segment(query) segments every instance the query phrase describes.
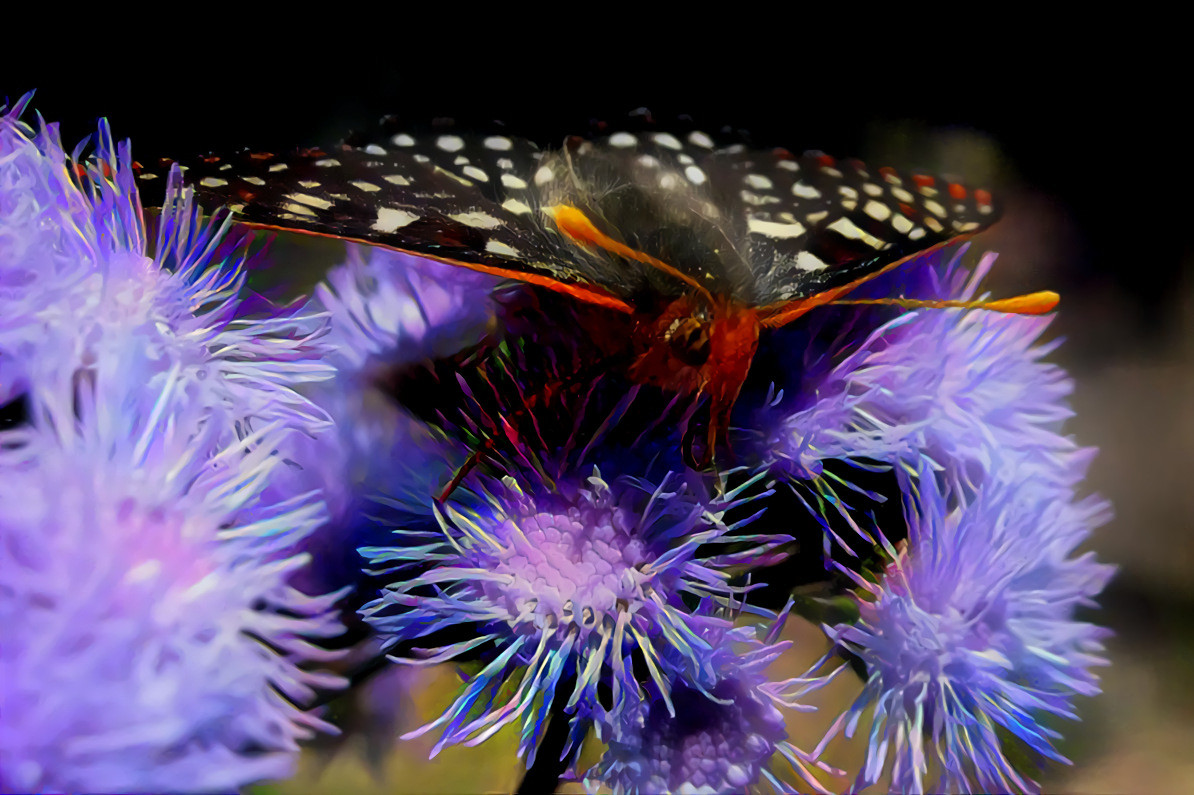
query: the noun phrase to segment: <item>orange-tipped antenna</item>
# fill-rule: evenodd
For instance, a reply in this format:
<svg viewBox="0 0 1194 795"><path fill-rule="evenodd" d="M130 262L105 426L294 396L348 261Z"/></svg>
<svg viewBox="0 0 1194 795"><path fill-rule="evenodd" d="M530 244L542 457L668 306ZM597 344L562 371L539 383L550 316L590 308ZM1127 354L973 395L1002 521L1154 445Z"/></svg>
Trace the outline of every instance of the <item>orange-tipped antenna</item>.
<svg viewBox="0 0 1194 795"><path fill-rule="evenodd" d="M613 239L601 232L583 212L574 206L563 204L543 209L551 216L562 233L574 242L587 247L595 246L627 258L641 262L657 269L677 279L698 291L711 307L715 304L712 293L694 279L666 263L648 254L631 248Z"/></svg>
<svg viewBox="0 0 1194 795"><path fill-rule="evenodd" d="M1050 291L1040 291L1011 298L992 300L924 300L900 298L870 299L837 299L827 303L834 305L848 304L883 305L893 305L908 309L931 308L953 308L980 309L1011 314L1032 315L1041 315L1053 310L1061 300L1058 293Z"/></svg>

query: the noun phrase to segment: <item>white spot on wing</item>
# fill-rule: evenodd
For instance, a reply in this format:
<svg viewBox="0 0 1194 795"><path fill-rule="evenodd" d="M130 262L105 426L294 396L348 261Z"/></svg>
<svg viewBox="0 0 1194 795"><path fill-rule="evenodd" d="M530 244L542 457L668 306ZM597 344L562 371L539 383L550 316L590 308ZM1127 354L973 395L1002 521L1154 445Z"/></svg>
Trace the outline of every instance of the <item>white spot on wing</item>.
<svg viewBox="0 0 1194 795"><path fill-rule="evenodd" d="M550 166L544 165L538 169L534 175L533 180L536 185L541 186L551 181L554 177L554 173Z"/></svg>
<svg viewBox="0 0 1194 795"><path fill-rule="evenodd" d="M672 135L668 133L655 133L652 137L655 143L663 147L677 151L682 150L682 144Z"/></svg>
<svg viewBox="0 0 1194 795"><path fill-rule="evenodd" d="M360 190L367 192L377 192L381 190L377 185L365 181L355 180L350 183Z"/></svg>
<svg viewBox="0 0 1194 795"><path fill-rule="evenodd" d="M774 187L771 180L764 175L751 173L745 177L745 181L748 186L757 190L768 190Z"/></svg>
<svg viewBox="0 0 1194 795"><path fill-rule="evenodd" d="M829 224L827 228L835 231L847 238L860 240L875 249L880 250L888 245L885 242L871 235L848 219L843 217L837 219Z"/></svg>
<svg viewBox="0 0 1194 795"><path fill-rule="evenodd" d="M263 186L267 183L262 178L255 176L247 176L242 178L244 182L257 186Z"/></svg>
<svg viewBox="0 0 1194 795"><path fill-rule="evenodd" d="M283 205L283 209L291 212L297 219L297 216L303 216L312 217L316 215L311 209L300 204L292 202L289 202Z"/></svg>
<svg viewBox="0 0 1194 795"><path fill-rule="evenodd" d="M340 161L334 158L327 158L315 161L314 165L318 167L337 167L341 165Z"/></svg>
<svg viewBox="0 0 1194 795"><path fill-rule="evenodd" d="M383 155L387 154L385 149L375 144L370 144L365 147L363 151L368 154L375 155Z"/></svg>
<svg viewBox="0 0 1194 795"><path fill-rule="evenodd" d="M518 199L511 198L503 202L501 206L508 211L515 214L525 214L531 212L531 208L526 204Z"/></svg>
<svg viewBox="0 0 1194 795"><path fill-rule="evenodd" d="M496 255L510 257L517 257L521 256L521 252L515 248L503 242L491 239L486 242L485 251Z"/></svg>
<svg viewBox="0 0 1194 795"><path fill-rule="evenodd" d="M623 132L612 134L609 139L609 145L619 148L628 148L636 146L637 140L634 136L629 133Z"/></svg>
<svg viewBox="0 0 1194 795"><path fill-rule="evenodd" d="M288 198L295 202L320 209L325 210L331 207L332 203L322 198L301 193L293 193L288 195Z"/></svg>
<svg viewBox="0 0 1194 795"><path fill-rule="evenodd" d="M712 149L714 144L711 138L705 133L698 131L693 131L688 136L688 141L692 144L699 147L707 149Z"/></svg>
<svg viewBox="0 0 1194 795"><path fill-rule="evenodd" d="M794 238L804 234L806 229L800 222L788 223L778 223L751 217L748 221L748 230L753 233L761 234L772 238L781 239Z"/></svg>
<svg viewBox="0 0 1194 795"><path fill-rule="evenodd" d="M810 252L802 250L797 253L795 261L795 267L804 271L817 271L824 270L828 264Z"/></svg>
<svg viewBox="0 0 1194 795"><path fill-rule="evenodd" d="M397 134L391 137L391 142L397 146L404 147L409 147L415 144L414 138L408 134L403 133L401 134Z"/></svg>
<svg viewBox="0 0 1194 795"><path fill-rule="evenodd" d="M403 175L399 174L391 174L383 176L384 180L393 184L401 186L407 186L411 184L411 181Z"/></svg>
<svg viewBox="0 0 1194 795"><path fill-rule="evenodd" d="M932 213L940 218L945 218L946 212L943 206L935 200L929 199L924 202L924 206Z"/></svg>
<svg viewBox="0 0 1194 795"><path fill-rule="evenodd" d="M206 177L200 181L200 185L207 187L219 187L228 185L227 180L215 177Z"/></svg>
<svg viewBox="0 0 1194 795"><path fill-rule="evenodd" d="M511 149L513 145L509 138L502 136L491 136L484 139L483 146L488 149L496 151L507 151Z"/></svg>
<svg viewBox="0 0 1194 795"><path fill-rule="evenodd" d="M491 229L501 226L501 220L481 211L468 211L468 212L453 214L447 217L460 223L474 228Z"/></svg>
<svg viewBox="0 0 1194 795"><path fill-rule="evenodd" d="M891 221L892 226L898 233L907 235L913 228L913 224L906 216L896 213L893 217Z"/></svg>
<svg viewBox="0 0 1194 795"><path fill-rule="evenodd" d="M510 173L503 173L501 176L501 182L505 187L515 189L525 189L529 186L524 180Z"/></svg>
<svg viewBox="0 0 1194 795"><path fill-rule="evenodd" d="M686 167L684 173L688 180L697 185L703 184L707 178L704 172L697 165L691 165Z"/></svg>
<svg viewBox="0 0 1194 795"><path fill-rule="evenodd" d="M489 180L487 173L483 170L473 165L468 165L463 168L464 174L477 181L481 182L485 182Z"/></svg>
<svg viewBox="0 0 1194 795"><path fill-rule="evenodd" d="M288 168L287 164L282 163L278 163L270 166L268 170L271 172L277 172L285 170Z"/></svg>
<svg viewBox="0 0 1194 795"><path fill-rule="evenodd" d="M797 181L792 185L791 192L796 196L801 198L813 200L821 198L821 194L816 188L801 181Z"/></svg>
<svg viewBox="0 0 1194 795"><path fill-rule="evenodd" d="M863 208L863 212L878 221L884 221L892 215L891 209L886 205L872 199L867 202Z"/></svg>
<svg viewBox="0 0 1194 795"><path fill-rule="evenodd" d="M436 141L436 146L443 151L448 152L456 152L460 150L464 147L464 143L463 139L455 135L440 135Z"/></svg>
<svg viewBox="0 0 1194 795"><path fill-rule="evenodd" d="M385 233L390 233L417 220L418 216L403 210L387 207L379 207L377 213L376 219L370 228L374 230Z"/></svg>

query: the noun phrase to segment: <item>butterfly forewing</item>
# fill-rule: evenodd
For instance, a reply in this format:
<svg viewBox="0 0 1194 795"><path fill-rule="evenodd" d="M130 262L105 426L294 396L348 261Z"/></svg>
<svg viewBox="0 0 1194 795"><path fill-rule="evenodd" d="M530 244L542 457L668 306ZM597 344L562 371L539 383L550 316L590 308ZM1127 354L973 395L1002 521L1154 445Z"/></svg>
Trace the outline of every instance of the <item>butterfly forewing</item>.
<svg viewBox="0 0 1194 795"><path fill-rule="evenodd" d="M287 154L243 153L230 158L207 158L191 165L186 175L208 209L227 204L248 224L298 230L391 247L552 287L579 286L573 296L626 310L651 310L696 286L744 305L774 307L853 283L918 252L989 225L997 215L988 194L951 181L840 160L815 152L796 157L784 150L753 150L741 145L719 148L702 132L622 131L594 140L571 138L559 150L541 151L530 141L502 134L482 135L443 131L417 136L386 128L369 141L331 151L309 150ZM665 270L565 238L551 219L552 209L565 204L579 209L605 236L667 264L690 280L686 283Z"/></svg>
<svg viewBox="0 0 1194 795"><path fill-rule="evenodd" d="M988 193L969 190L955 183L917 175L905 175L888 168L872 170L857 160L840 161L815 151L796 157L784 150L754 151L739 146L716 151L703 163L725 204L738 207L740 243L753 270L750 304L765 305L803 298L855 281L922 250L988 225L996 218Z"/></svg>
<svg viewBox="0 0 1194 795"><path fill-rule="evenodd" d="M561 239L557 231L544 225L536 196L526 181L493 157L484 181L476 178L481 166L453 165L455 142L442 146L442 136L425 143L385 148L378 145L329 151L305 150L281 155L245 152L229 157L208 157L188 166L184 176L208 210L227 205L244 224L314 233L383 246L517 277L521 274L553 282L598 286L595 298L608 291L600 282L601 271L587 266L591 258ZM158 171L144 170L141 174L142 185L166 182ZM535 165L531 158L523 155L517 165L524 170ZM490 185L490 197L477 186L480 182Z"/></svg>

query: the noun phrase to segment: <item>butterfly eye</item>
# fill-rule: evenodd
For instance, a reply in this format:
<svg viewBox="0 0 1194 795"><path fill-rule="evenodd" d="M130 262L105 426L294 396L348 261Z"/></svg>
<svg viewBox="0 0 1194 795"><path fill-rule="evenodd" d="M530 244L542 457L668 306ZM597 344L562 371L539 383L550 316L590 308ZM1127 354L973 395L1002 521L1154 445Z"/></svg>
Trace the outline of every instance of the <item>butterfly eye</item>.
<svg viewBox="0 0 1194 795"><path fill-rule="evenodd" d="M710 353L710 338L707 324L694 317L680 318L674 322L666 335L667 341L674 355L684 363L694 367L702 365L708 360Z"/></svg>

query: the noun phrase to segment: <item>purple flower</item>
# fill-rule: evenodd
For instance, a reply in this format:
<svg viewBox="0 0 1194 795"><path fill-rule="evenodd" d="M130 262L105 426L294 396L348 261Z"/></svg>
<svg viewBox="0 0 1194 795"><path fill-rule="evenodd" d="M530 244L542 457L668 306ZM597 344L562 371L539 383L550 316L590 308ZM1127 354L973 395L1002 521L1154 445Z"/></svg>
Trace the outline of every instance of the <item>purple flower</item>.
<svg viewBox="0 0 1194 795"><path fill-rule="evenodd" d="M349 246L349 261L327 273L327 280L316 288L316 299L331 314L334 357L341 370L363 371L372 358L392 367L452 354L482 339L494 317L494 306L488 297L501 281L493 276L384 249Z"/></svg>
<svg viewBox="0 0 1194 795"><path fill-rule="evenodd" d="M405 511L432 519L432 498L440 492L469 452L461 448L453 459L454 443L408 413L383 389L387 374L437 356L450 354L482 340L494 313L489 295L498 280L491 276L379 248L349 247L347 263L333 269L318 287L310 308L329 316L326 363L335 368L335 378L308 386L303 393L334 421L334 432L289 436L279 452L289 465L273 486L280 495L295 495L317 490L329 505L329 523L306 541L306 548L316 555L306 587L318 590L325 582L337 586L360 578L359 546L379 543L380 531L367 515L377 508L372 499L381 494L406 494Z"/></svg>
<svg viewBox="0 0 1194 795"><path fill-rule="evenodd" d="M335 419L339 436L320 437L303 458L325 468L329 460L335 463L338 478L324 476L325 484L337 479L343 502L379 493L418 495L420 511L431 517L430 502L451 476L453 465L443 459L452 446L422 423L407 414L378 388L379 372L454 353L481 340L493 318L493 304L488 297L499 280L491 276L379 248L365 249L350 246L348 263L332 270L316 290L316 304L330 316L328 362L336 368L336 379L312 388L308 394Z"/></svg>
<svg viewBox="0 0 1194 795"><path fill-rule="evenodd" d="M1097 498L1075 500L1071 489L1036 479L1030 470L1022 481L987 480L976 492L922 469L911 491L906 510L910 533L906 550L887 549L894 559L878 583L858 576L860 621L828 629L832 639L864 660L869 676L862 694L831 730L852 736L866 711L871 709L868 756L857 783L869 786L889 769L896 788L910 792L1034 790L1036 784L1009 762L999 735L1002 731L1042 756L1064 761L1051 744L1056 734L1041 722L1046 715L1073 718L1072 697L1100 692L1090 667L1107 663L1100 655L1105 630L1075 619L1075 609L1090 605L1110 577L1113 568L1096 563L1090 554L1075 556L1074 551L1109 515L1109 505ZM929 757L940 762L941 781L926 784Z"/></svg>
<svg viewBox="0 0 1194 795"><path fill-rule="evenodd" d="M34 384L52 394L70 395L63 387L84 377L99 362L105 362L113 378L97 384L97 403L115 409L124 401L143 406L137 388L160 394L167 384L186 393L190 401L230 411L226 442L254 423L283 422L316 433L328 428L327 418L293 388L300 383L330 378L333 369L319 361L326 349L317 341L324 329L318 319L297 314L254 320L236 319L235 310L243 277L243 250L227 240L228 221L204 221L175 170L160 222L154 258L149 258L127 142L114 147L106 126L101 125L95 155L87 161L88 178L78 180L50 124L34 131L17 119L17 109L0 116L0 317L0 395L19 394Z"/></svg>
<svg viewBox="0 0 1194 795"><path fill-rule="evenodd" d="M5 716L0 728L0 788L9 791L211 791L290 774L299 740L328 725L295 706L310 700L315 687L337 687L339 678L301 669L300 664L329 657L310 641L343 632L332 606L339 593L312 599L287 586L288 577L306 562L304 557L287 557L284 552L323 519L322 505L309 499L270 505L257 499L277 460L272 452L282 430L266 429L210 456L221 430L217 418L174 392L157 396L157 419L106 417L87 410L81 427L68 435L27 428L0 434L0 616L5 638L0 654L0 686Z"/></svg>
<svg viewBox="0 0 1194 795"><path fill-rule="evenodd" d="M435 751L450 743L477 744L511 721L522 721L521 751L531 764L552 701L562 697L572 717L571 748L576 749L590 718L599 712L598 685L609 685L612 711L638 696L640 685L631 669L637 658L670 711L670 683L680 676L694 676L709 646L698 630L712 619L693 615L683 604L683 598L730 600L739 590L727 584L726 567L755 560L778 542L769 537L735 535L735 552L709 556L737 526L724 523L723 513L739 503L737 491L712 501L681 476L667 475L655 484L627 476L605 479L594 469L588 480L566 479L550 487L534 480L487 480L444 508L438 529L396 528L394 546L361 550L375 565L395 572L395 582L363 612L376 629L398 644L462 628L468 639L418 651L424 662L444 661L476 648L484 654L484 665L445 714L410 736L443 726ZM556 686L574 676L561 694Z"/></svg>
<svg viewBox="0 0 1194 795"><path fill-rule="evenodd" d="M0 112L0 373L3 396L25 395L30 422L0 433L0 615L5 634L0 656L4 719L0 727L0 787L6 790L211 791L289 774L300 739L329 726L300 708L320 688L340 686L340 678L304 669L331 656L313 642L343 632L332 606L340 594L306 597L287 583L306 560L292 550L324 517L324 506L308 493L280 501L264 497L281 461L275 452L289 433L318 434L328 423L293 387L331 374L318 360L320 324L301 315L254 322L233 317L241 275L238 249L225 243L223 225L203 222L187 194L174 189L162 216L156 259L148 258L127 145L115 150L104 127L86 179L77 180L51 126L33 131L15 116Z"/></svg>
<svg viewBox="0 0 1194 795"><path fill-rule="evenodd" d="M702 633L710 648L702 677L674 682L671 692L672 711L662 699L647 697L632 701L620 712L607 716L597 724L599 737L608 744L600 763L584 777L590 790L603 783L617 795L643 793L740 793L763 781L777 792L794 792L770 770L771 759L778 752L816 792L827 792L811 771L815 767L841 776L838 772L816 762L788 741L782 709L811 710L798 699L823 684L824 679L792 679L774 683L766 677L765 668L791 646L789 642L766 643L758 639L758 628L747 626L733 628L711 622Z"/></svg>
<svg viewBox="0 0 1194 795"><path fill-rule="evenodd" d="M820 475L823 460L836 459L918 463L920 456L967 473L977 479L1031 470L1036 476L1073 485L1093 451L1083 450L1059 432L1061 423L1073 413L1066 402L1074 384L1061 368L1042 360L1055 346L1037 344L1052 318L1002 314L988 311L926 309L906 312L873 330L858 345L856 336L840 339L826 356L840 360L813 383L802 384L794 409L786 405L764 420L764 457L778 468L800 478ZM883 278L882 292L922 298L972 299L996 255L987 254L972 275L958 266L964 249L947 264L935 267L922 262Z"/></svg>

